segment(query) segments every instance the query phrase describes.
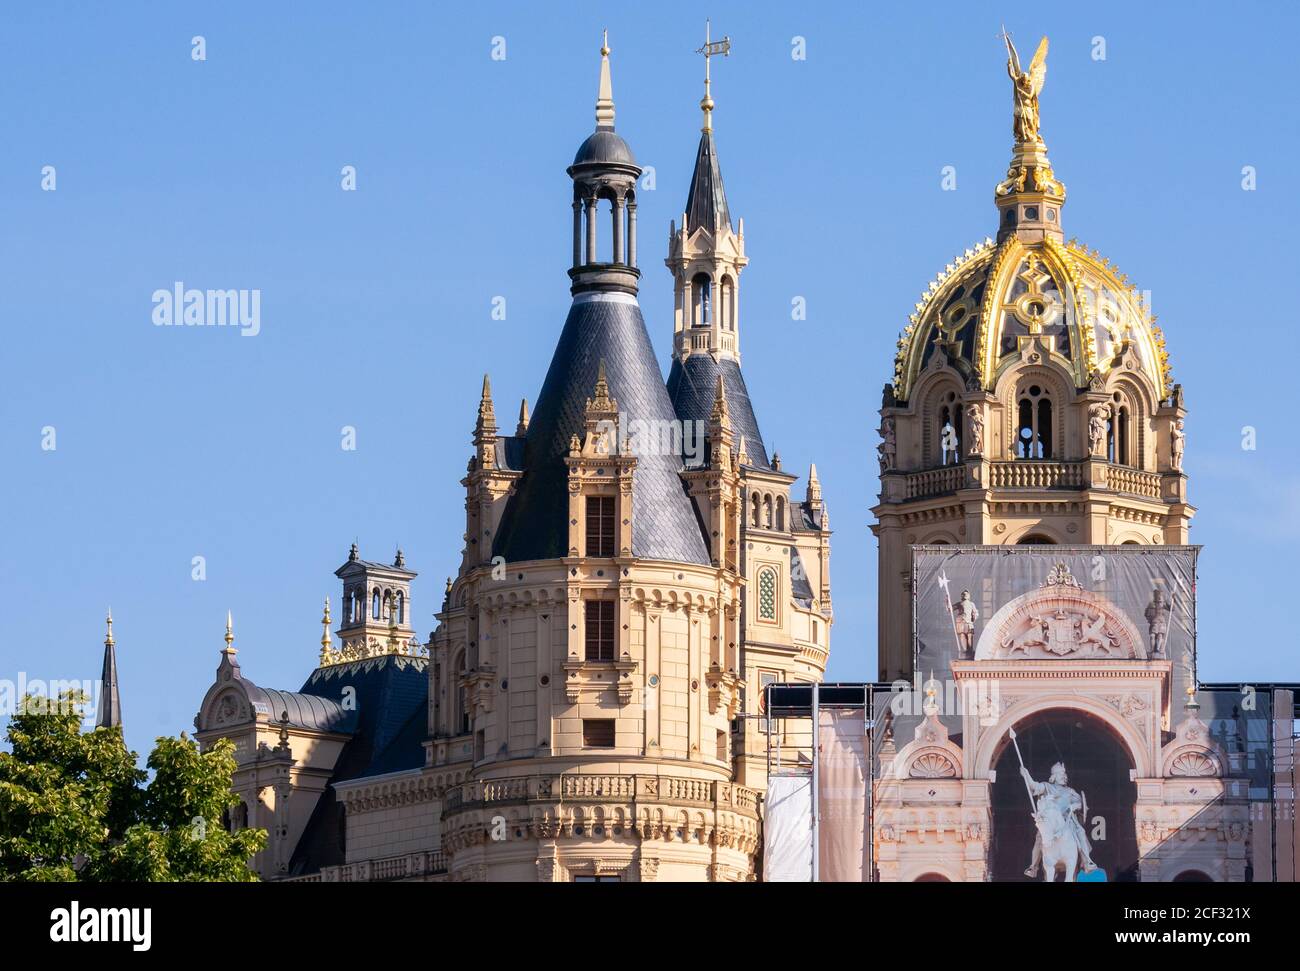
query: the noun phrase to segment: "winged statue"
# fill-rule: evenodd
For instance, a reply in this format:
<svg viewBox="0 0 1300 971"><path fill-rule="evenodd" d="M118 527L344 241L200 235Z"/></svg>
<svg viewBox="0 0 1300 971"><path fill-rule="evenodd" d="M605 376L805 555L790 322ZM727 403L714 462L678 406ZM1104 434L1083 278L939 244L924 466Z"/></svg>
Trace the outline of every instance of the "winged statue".
<svg viewBox="0 0 1300 971"><path fill-rule="evenodd" d="M1022 70L1018 53L1009 35L1004 32L1003 36L1008 52L1008 73L1012 80L1015 104L1014 113L1014 132L1018 142L1039 142L1039 108L1038 97L1043 87L1046 75L1046 58L1048 50L1048 39L1044 36L1039 44L1027 71Z"/></svg>

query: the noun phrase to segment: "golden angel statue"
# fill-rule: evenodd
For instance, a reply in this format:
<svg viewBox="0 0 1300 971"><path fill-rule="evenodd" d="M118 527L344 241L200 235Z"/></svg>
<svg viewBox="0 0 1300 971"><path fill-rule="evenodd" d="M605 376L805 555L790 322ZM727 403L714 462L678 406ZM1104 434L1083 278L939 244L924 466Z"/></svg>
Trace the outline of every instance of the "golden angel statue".
<svg viewBox="0 0 1300 971"><path fill-rule="evenodd" d="M1008 73L1013 82L1013 92L1015 101L1014 114L1014 132L1018 142L1039 142L1039 108L1038 97L1045 81L1048 46L1047 36L1042 38L1027 71L1022 71L1017 51L1009 35L1004 32L1003 36L1008 52Z"/></svg>

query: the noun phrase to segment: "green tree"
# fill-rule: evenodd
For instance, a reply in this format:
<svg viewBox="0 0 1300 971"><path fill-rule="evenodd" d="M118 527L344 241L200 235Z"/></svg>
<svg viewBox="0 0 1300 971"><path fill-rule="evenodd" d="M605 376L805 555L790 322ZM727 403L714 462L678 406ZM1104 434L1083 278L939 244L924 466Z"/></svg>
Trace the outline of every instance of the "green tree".
<svg viewBox="0 0 1300 971"><path fill-rule="evenodd" d="M231 835L222 824L223 812L239 802L229 787L235 766L232 743L223 739L204 752L187 736L158 738L147 763L154 776L146 787L147 774L136 767L136 755L126 749L120 728L80 732L82 697L69 694L56 701L28 697L10 723L6 737L12 752L0 753L0 880L255 881L246 861L265 846L266 830L244 829Z"/></svg>

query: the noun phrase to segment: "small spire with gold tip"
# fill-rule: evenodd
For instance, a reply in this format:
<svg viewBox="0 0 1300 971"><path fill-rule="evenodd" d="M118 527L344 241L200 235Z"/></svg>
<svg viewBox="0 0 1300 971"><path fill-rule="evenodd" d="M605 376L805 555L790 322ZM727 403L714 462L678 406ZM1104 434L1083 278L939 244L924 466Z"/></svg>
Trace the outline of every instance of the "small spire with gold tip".
<svg viewBox="0 0 1300 971"><path fill-rule="evenodd" d="M104 643L106 647L112 647L115 643L112 631L113 620L111 610L109 606L106 619L106 638Z"/></svg>
<svg viewBox="0 0 1300 971"><path fill-rule="evenodd" d="M224 638L226 646L223 653L232 654L238 653L233 647L233 640L234 642L232 615L230 610L228 610L227 620Z"/></svg>
<svg viewBox="0 0 1300 971"><path fill-rule="evenodd" d="M331 619L330 608L330 599L327 595L324 600L324 611L322 619L323 631L321 641L320 663L322 667L329 663L332 652L332 644L330 632Z"/></svg>

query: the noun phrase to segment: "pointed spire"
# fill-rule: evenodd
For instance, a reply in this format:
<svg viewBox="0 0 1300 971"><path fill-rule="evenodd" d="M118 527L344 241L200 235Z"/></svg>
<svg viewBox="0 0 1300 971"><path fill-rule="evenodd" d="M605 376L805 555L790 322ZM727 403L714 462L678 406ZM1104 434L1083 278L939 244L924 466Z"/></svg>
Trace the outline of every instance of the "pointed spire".
<svg viewBox="0 0 1300 971"><path fill-rule="evenodd" d="M821 484L819 480L815 463L811 463L807 483L806 500L809 504L822 502L822 495Z"/></svg>
<svg viewBox="0 0 1300 971"><path fill-rule="evenodd" d="M703 114L702 134L688 194L686 213L683 218L683 229L689 233L702 226L712 234L724 226L730 229L730 220L717 155L712 136L712 113L715 104L711 96L710 58L716 55L729 56L730 40L726 36L719 42L710 42L710 26L706 20L706 40L704 46L696 50L705 58L705 92L700 104Z"/></svg>
<svg viewBox="0 0 1300 971"><path fill-rule="evenodd" d="M737 465L750 465L750 460L746 450L745 436L742 434L739 440L738 446L737 461Z"/></svg>
<svg viewBox="0 0 1300 971"><path fill-rule="evenodd" d="M484 374L481 397L478 409L473 439L476 450L476 458L481 469L491 469L496 467L496 448L497 428L489 376Z"/></svg>
<svg viewBox="0 0 1300 971"><path fill-rule="evenodd" d="M711 415L711 422L717 424L724 424L730 428L730 416L728 404L726 399L725 384L722 373L718 372L714 400Z"/></svg>
<svg viewBox="0 0 1300 971"><path fill-rule="evenodd" d="M330 610L330 599L327 595L324 600L324 611L322 619L323 631L321 641L320 664L323 666L329 662L332 651L332 644L330 632L331 619Z"/></svg>
<svg viewBox="0 0 1300 971"><path fill-rule="evenodd" d="M521 400L518 423L515 433L516 437L523 437L526 435L530 418L528 403L526 398Z"/></svg>
<svg viewBox="0 0 1300 971"><path fill-rule="evenodd" d="M236 654L237 650L233 648L233 625L231 612L228 610L227 620L224 639L226 646L222 653L227 654Z"/></svg>
<svg viewBox="0 0 1300 971"><path fill-rule="evenodd" d="M481 397L478 410L478 420L476 426L476 431L491 429L495 433L496 427L489 374L485 374L483 378Z"/></svg>
<svg viewBox="0 0 1300 971"><path fill-rule="evenodd" d="M115 642L113 637L111 608L109 608L106 620L106 632L101 679L101 690L99 706L96 721L96 727L121 727L122 723L118 676L115 652Z"/></svg>
<svg viewBox="0 0 1300 971"><path fill-rule="evenodd" d="M598 373L594 391L594 399L588 399L587 410L606 411L616 410L616 402L610 397L608 381L606 377L605 362L603 358L598 362Z"/></svg>
<svg viewBox="0 0 1300 971"><path fill-rule="evenodd" d="M608 31L603 31L599 88L595 114L597 130L614 130L615 109L613 100L611 75L609 59L610 49L608 43Z"/></svg>

